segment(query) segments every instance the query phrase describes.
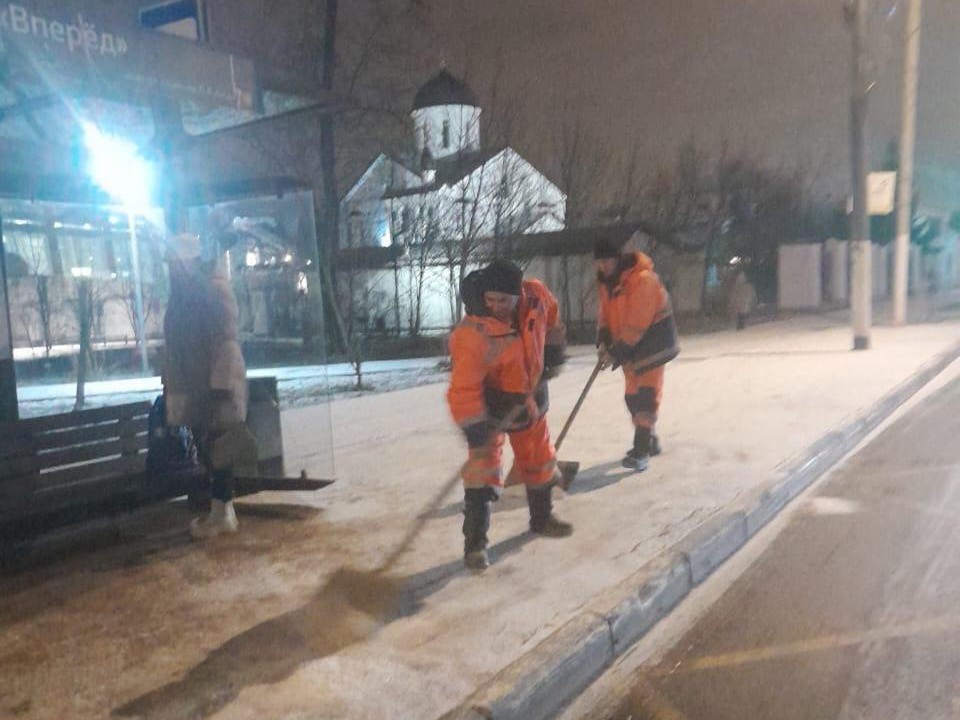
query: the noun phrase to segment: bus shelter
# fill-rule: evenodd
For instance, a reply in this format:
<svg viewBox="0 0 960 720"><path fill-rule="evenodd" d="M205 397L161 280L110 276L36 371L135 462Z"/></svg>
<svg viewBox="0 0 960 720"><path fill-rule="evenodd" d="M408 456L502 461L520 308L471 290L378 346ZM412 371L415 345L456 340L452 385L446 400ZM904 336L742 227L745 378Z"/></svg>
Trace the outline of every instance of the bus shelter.
<svg viewBox="0 0 960 720"><path fill-rule="evenodd" d="M181 230L199 233L207 254L225 264L240 304L243 345L251 375L275 375L283 402L326 404L316 413L317 457L327 454L332 465L322 294L312 188L294 178L265 178L241 181L223 177L214 159L198 167L194 151L214 135L295 112L322 110L326 103L316 92L250 60L137 27L135 9L130 17L101 9L106 4L69 0L22 0L0 4L0 234L0 420L62 412L76 405L78 384L87 407L149 398L158 391L162 322L169 285L162 259L166 237Z"/></svg>

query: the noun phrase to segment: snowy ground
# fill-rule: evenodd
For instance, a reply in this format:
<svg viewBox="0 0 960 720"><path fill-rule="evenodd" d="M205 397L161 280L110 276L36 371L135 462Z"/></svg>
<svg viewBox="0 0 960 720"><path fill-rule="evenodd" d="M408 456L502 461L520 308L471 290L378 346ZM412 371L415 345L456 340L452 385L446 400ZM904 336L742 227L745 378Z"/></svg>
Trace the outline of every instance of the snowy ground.
<svg viewBox="0 0 960 720"><path fill-rule="evenodd" d="M770 477L775 468L863 410L960 338L960 323L876 329L873 351L852 354L850 327L839 318L807 316L750 330L683 339L684 353L669 369L660 433L666 451L643 476L621 471L617 463L632 435L623 406L621 377L601 374L561 455L583 463L572 493L558 499L558 513L577 527L573 537L559 542L533 538L526 532L527 512L522 493L512 488L496 506L491 532L493 568L478 577L462 571L459 492L453 491L436 506L426 505L464 460L464 446L444 406L442 384L337 400L324 408L298 407L282 413L288 465L316 473L325 459L317 435L332 412L338 483L318 493L264 494L243 502L240 534L197 546L186 538L187 515L173 506L134 526L123 544L0 581L0 715L33 720L97 720L111 716L166 720L432 719L449 710L483 682L570 619L590 598L627 576L728 504ZM411 550L389 573L403 583L398 612L387 625L374 623L354 606L337 603L327 584L340 568L376 568L418 520L426 521ZM575 354L564 374L552 384L551 426L558 430L592 368L592 353L586 347Z"/></svg>
<svg viewBox="0 0 960 720"><path fill-rule="evenodd" d="M248 375L255 377L274 376L278 378L278 388L282 409L312 405L332 396L340 397L358 394L355 388L355 376L351 364L343 364L294 366L251 370ZM362 364L365 392L384 392L412 387L444 380L447 373L439 367L443 357L433 357L404 360L374 361ZM140 401L152 401L162 390L159 376L153 377L91 382L86 384L86 406L91 408ZM18 390L21 418L71 411L73 407L76 390L75 383L23 385Z"/></svg>

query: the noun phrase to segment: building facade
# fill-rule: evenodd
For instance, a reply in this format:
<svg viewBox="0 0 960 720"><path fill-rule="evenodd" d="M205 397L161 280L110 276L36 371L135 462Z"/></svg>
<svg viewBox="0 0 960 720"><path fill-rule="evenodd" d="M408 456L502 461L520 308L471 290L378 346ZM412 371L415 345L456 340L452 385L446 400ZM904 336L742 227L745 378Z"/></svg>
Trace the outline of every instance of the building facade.
<svg viewBox="0 0 960 720"><path fill-rule="evenodd" d="M481 107L470 88L444 69L419 89L411 113L413 133L407 158L379 155L345 195L341 205L340 246L350 258L337 266L347 279L350 304L368 305L363 313L376 327L394 332L416 334L446 330L458 320L458 283L467 272L496 255L513 256L517 235L563 230L566 198L561 189L511 147L485 145L481 130ZM363 249L388 250L374 254Z"/></svg>

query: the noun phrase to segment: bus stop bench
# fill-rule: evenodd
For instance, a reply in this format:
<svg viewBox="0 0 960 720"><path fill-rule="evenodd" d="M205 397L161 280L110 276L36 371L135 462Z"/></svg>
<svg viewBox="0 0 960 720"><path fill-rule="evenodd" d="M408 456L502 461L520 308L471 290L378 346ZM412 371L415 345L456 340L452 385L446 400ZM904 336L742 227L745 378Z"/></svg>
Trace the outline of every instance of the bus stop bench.
<svg viewBox="0 0 960 720"><path fill-rule="evenodd" d="M33 537L64 525L124 512L153 503L202 492L206 485L202 467L191 467L179 472L151 475L146 472L150 402L139 402L0 424L0 541ZM333 481L260 476L236 478L237 495L244 495L266 490L316 490Z"/></svg>

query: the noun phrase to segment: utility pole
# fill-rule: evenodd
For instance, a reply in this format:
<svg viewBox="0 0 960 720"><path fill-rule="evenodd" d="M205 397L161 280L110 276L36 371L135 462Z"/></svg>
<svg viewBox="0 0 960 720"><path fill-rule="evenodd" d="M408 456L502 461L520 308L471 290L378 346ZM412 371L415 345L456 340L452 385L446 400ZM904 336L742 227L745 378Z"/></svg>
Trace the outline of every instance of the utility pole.
<svg viewBox="0 0 960 720"><path fill-rule="evenodd" d="M869 350L872 319L872 251L869 230L867 200L867 161L868 155L866 130L867 106L869 87L867 83L865 50L866 38L866 12L867 0L849 0L846 7L847 19L851 26L852 47L851 128L851 159L853 202L850 245L851 249L852 273L851 311L853 324L853 350Z"/></svg>
<svg viewBox="0 0 960 720"><path fill-rule="evenodd" d="M903 326L907 320L910 247L912 216L913 177L916 124L916 112L920 40L922 21L922 0L909 0L904 29L904 58L901 100L901 134L899 146L899 166L896 215L896 229L892 323L897 326Z"/></svg>
<svg viewBox="0 0 960 720"><path fill-rule="evenodd" d="M324 240L326 253L320 252L321 262L335 263L338 248L339 216L339 196L336 183L335 116L333 112L329 110L321 115L320 121L321 171L323 186L323 227L321 231L325 236ZM338 0L323 0L324 32L322 54L321 84L328 97L332 100L335 91L336 45L338 26Z"/></svg>

